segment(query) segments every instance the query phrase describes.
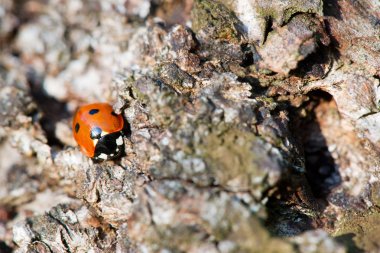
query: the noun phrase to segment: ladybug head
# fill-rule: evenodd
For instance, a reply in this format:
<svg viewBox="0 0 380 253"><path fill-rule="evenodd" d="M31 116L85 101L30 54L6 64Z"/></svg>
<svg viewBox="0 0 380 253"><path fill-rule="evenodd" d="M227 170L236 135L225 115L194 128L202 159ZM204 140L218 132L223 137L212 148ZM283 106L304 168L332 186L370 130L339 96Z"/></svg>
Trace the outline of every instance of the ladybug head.
<svg viewBox="0 0 380 253"><path fill-rule="evenodd" d="M101 161L114 159L119 157L123 154L124 150L123 148L124 142L123 138L122 133L121 131L113 133L107 134L103 136L99 136L98 141L95 147L95 152L93 158L94 162L101 162Z"/></svg>

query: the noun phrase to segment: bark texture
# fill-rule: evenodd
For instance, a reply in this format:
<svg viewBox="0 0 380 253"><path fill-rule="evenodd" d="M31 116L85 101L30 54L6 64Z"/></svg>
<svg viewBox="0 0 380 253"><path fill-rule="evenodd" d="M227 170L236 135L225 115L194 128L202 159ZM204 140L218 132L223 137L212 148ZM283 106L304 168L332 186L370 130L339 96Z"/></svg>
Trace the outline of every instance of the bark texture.
<svg viewBox="0 0 380 253"><path fill-rule="evenodd" d="M243 252L379 252L380 192L379 160L380 144L379 82L380 56L380 5L376 0L284 1L239 0L233 1L205 0L84 0L0 0L0 171L3 176L0 180L0 252ZM80 104L107 100L129 122L125 139L125 156L115 161L96 163L82 154L71 136L71 117Z"/></svg>

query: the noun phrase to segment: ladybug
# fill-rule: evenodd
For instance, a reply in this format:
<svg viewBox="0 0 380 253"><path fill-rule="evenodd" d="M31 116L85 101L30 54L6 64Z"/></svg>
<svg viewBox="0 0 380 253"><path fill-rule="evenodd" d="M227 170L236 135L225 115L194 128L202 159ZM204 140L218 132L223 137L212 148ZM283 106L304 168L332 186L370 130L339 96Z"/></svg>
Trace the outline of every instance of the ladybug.
<svg viewBox="0 0 380 253"><path fill-rule="evenodd" d="M106 103L94 103L79 107L74 116L73 121L73 134L75 139L83 153L97 162L113 159L119 157L123 152L123 147L124 143L123 136L124 118L120 115L116 114L113 110L112 106Z"/></svg>

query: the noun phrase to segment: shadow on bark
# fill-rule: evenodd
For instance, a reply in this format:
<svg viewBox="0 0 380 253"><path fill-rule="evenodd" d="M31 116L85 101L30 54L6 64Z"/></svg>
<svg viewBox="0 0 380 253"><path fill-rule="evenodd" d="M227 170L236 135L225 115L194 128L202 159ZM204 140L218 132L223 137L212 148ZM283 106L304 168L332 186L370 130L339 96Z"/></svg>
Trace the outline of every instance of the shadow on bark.
<svg viewBox="0 0 380 253"><path fill-rule="evenodd" d="M319 91L309 93L311 99L309 103L310 109L312 110L308 120L300 122L299 128L296 132L300 133L301 140L300 141L304 151L305 161L306 176L312 191L315 197L324 199L328 195L330 191L341 183L341 178L339 174L338 166L334 161L325 138L321 130L316 114L316 108L322 103L329 102L333 99L332 96L325 92Z"/></svg>
<svg viewBox="0 0 380 253"><path fill-rule="evenodd" d="M336 240L342 244L347 246L348 253L364 253L365 251L357 247L353 239L355 236L355 234L351 233L347 233L349 234L346 234L336 237Z"/></svg>
<svg viewBox="0 0 380 253"><path fill-rule="evenodd" d="M43 89L43 81L39 75L33 71L29 71L28 80L31 90L32 99L37 103L38 107L42 112L42 114L39 119L42 128L45 131L49 146L57 146L61 148L64 147L60 140L56 137L55 132L56 124L61 120L65 119L69 119L72 115L68 111L66 107L66 103L60 101L48 95Z"/></svg>
<svg viewBox="0 0 380 253"><path fill-rule="evenodd" d="M322 215L327 205L326 199L333 189L341 184L341 177L339 171L325 137L320 126L321 122L321 116L323 120L325 111L330 106L333 99L328 93L320 91L315 91L308 94L310 99L302 107L291 109L291 130L298 144L303 161L301 168L290 168L283 176L281 181L267 203L267 210L268 214L267 225L274 234L281 236L293 236L309 230L328 226L325 219Z"/></svg>

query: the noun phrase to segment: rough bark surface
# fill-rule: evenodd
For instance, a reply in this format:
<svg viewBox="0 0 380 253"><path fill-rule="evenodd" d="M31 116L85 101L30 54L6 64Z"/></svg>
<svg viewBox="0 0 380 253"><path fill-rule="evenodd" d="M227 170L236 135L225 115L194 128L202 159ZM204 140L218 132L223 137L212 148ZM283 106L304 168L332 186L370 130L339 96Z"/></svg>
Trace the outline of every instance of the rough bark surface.
<svg viewBox="0 0 380 253"><path fill-rule="evenodd" d="M380 146L379 80L380 58L380 4L374 0L355 1L351 0L313 1L296 0L280 1L241 0L231 1L207 0L59 0L0 0L0 171L3 176L0 180L0 252L303 252L379 252L380 192L379 158ZM79 104L107 101L129 122L125 138L125 155L118 160L95 163L81 153L72 137L71 118Z"/></svg>

